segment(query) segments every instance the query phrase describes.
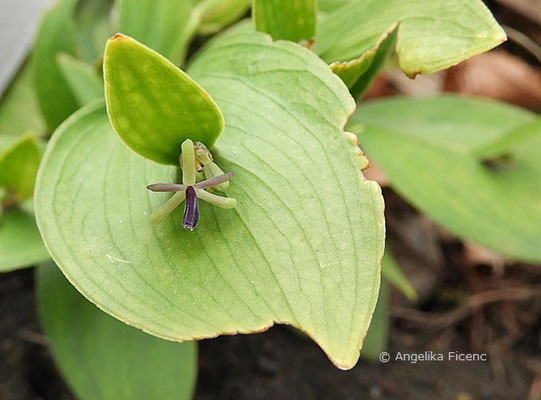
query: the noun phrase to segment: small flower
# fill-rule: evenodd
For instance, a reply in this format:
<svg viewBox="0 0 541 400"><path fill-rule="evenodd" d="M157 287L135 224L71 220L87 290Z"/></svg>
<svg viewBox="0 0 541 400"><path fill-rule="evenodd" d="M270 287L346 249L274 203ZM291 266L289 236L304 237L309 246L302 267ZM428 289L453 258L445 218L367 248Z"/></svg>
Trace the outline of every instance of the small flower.
<svg viewBox="0 0 541 400"><path fill-rule="evenodd" d="M182 145L182 155L181 160L183 175L183 184L178 184L160 183L148 185L146 188L154 192L176 192L173 196L156 211L151 215L151 222L156 224L161 222L186 199L185 209L182 221L182 226L186 229L192 231L196 228L199 220L199 214L198 199L200 199L222 208L234 208L236 205L236 199L218 196L208 192L207 189L222 187L235 175L232 173L223 173L200 182L196 183L196 160L193 141L188 139Z"/></svg>

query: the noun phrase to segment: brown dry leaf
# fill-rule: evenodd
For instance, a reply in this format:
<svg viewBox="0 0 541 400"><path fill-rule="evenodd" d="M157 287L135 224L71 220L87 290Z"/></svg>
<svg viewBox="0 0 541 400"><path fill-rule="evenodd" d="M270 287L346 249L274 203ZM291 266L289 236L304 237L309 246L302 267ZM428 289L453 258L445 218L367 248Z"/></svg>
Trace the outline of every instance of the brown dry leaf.
<svg viewBox="0 0 541 400"><path fill-rule="evenodd" d="M504 51L499 50L474 57L448 70L443 83L443 90L449 92L456 92L486 97L500 100L537 111L541 110L541 69L530 65L520 59Z"/></svg>

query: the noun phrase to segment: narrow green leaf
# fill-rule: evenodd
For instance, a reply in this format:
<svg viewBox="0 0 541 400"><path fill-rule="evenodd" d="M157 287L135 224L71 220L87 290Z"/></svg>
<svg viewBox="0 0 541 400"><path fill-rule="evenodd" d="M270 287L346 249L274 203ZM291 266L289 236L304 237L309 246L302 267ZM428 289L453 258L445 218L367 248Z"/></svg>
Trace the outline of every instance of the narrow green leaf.
<svg viewBox="0 0 541 400"><path fill-rule="evenodd" d="M103 50L107 39L114 34L111 12L113 8L114 0L79 0L75 14L75 21L76 27L75 38L77 43L78 55L81 60L86 63L93 64L99 58L103 56Z"/></svg>
<svg viewBox="0 0 541 400"><path fill-rule="evenodd" d="M316 32L317 16L317 0L254 0L252 12L256 30L268 33L276 40L284 39L299 42L303 40L308 41L314 37Z"/></svg>
<svg viewBox="0 0 541 400"><path fill-rule="evenodd" d="M171 343L151 336L112 318L90 303L73 288L54 264L41 265L36 271L38 290L38 305L43 327L48 339L53 356L60 370L75 393L80 400L133 400L166 399L176 400L191 399L196 377L196 345L192 343Z"/></svg>
<svg viewBox="0 0 541 400"><path fill-rule="evenodd" d="M528 124L523 125L506 133L492 142L483 145L472 150L472 153L481 160L488 160L509 154L512 155L516 146L518 146L528 140L534 138L540 134L541 130L541 118L538 118Z"/></svg>
<svg viewBox="0 0 541 400"><path fill-rule="evenodd" d="M480 244L506 256L527 261L541 261L541 248L538 243L541 232L541 164L538 159L541 152L541 130L515 145L511 154L512 166L500 170L487 167L475 154L474 150L498 141L512 131L519 132L521 128L530 129L536 117L531 113L503 104L457 97L437 97L424 99L396 99L368 103L359 108L350 122L349 129L357 133L362 147L373 161L384 170L394 188L415 206L451 231L463 238Z"/></svg>
<svg viewBox="0 0 541 400"><path fill-rule="evenodd" d="M7 272L26 267L32 266L48 260L49 255L43 244L40 234L37 227L33 213L29 210L23 209L10 209L3 212L0 216L0 272Z"/></svg>
<svg viewBox="0 0 541 400"><path fill-rule="evenodd" d="M177 65L183 63L188 45L196 29L196 25L192 19L192 0L118 0L118 7L119 19L118 26L119 32L132 37L166 57Z"/></svg>
<svg viewBox="0 0 541 400"><path fill-rule="evenodd" d="M82 106L93 102L98 99L103 98L104 94L104 83L96 71L93 67L66 54L58 54L58 62L61 70L80 106Z"/></svg>
<svg viewBox="0 0 541 400"><path fill-rule="evenodd" d="M17 74L0 101L0 136L5 135L18 135L30 131L34 132L41 136L47 129L39 108L33 86L31 62L27 61Z"/></svg>
<svg viewBox="0 0 541 400"><path fill-rule="evenodd" d="M251 4L251 0L203 0L198 5L194 11L200 15L199 18L200 23L198 31L203 34L209 34L217 32L225 27L241 18L248 10Z"/></svg>
<svg viewBox="0 0 541 400"><path fill-rule="evenodd" d="M449 67L475 55L491 49L507 39L503 30L496 22L484 4L479 0L373 0L369 1L352 1L321 20L316 39L316 51L326 62L346 61L355 59L373 47L384 32L394 25L398 23L397 50L400 67L410 76L435 72Z"/></svg>
<svg viewBox="0 0 541 400"><path fill-rule="evenodd" d="M224 123L222 113L212 98L195 82L186 74L157 53L131 38L121 35L117 35L108 41L105 54L104 71L106 86L107 108L111 122L116 132L130 148L144 157L163 164L178 165L181 143L188 139L201 142L210 148L217 140L223 129Z"/></svg>
<svg viewBox="0 0 541 400"><path fill-rule="evenodd" d="M177 169L150 162L128 150L112 131L104 111L97 105L82 109L55 133L42 162L36 191L37 219L46 244L58 265L85 296L108 313L157 336L175 340L201 339L227 333L259 332L277 323L288 323L306 332L321 346L336 365L349 369L355 364L376 303L384 241L383 205L379 187L362 176L358 146L342 128L355 105L345 86L314 53L290 41L273 42L267 34L237 32L213 41L192 64L189 72L216 98L226 117L226 129L214 153L216 163L235 176L225 194L238 200L236 209L222 209L201 201L199 227L192 233L181 228L181 210L177 210L160 225L152 225L148 217L171 196L147 191L149 182L176 182Z"/></svg>
<svg viewBox="0 0 541 400"><path fill-rule="evenodd" d="M386 250L384 254L382 264L382 274L384 278L394 286L407 298L412 301L417 300L417 294L415 290L396 262L390 251Z"/></svg>
<svg viewBox="0 0 541 400"><path fill-rule="evenodd" d="M32 133L28 133L7 141L10 143L6 145L6 137L0 137L0 186L6 190L8 198L16 202L21 202L29 198L33 195L34 184L41 157L41 150L36 136Z"/></svg>
<svg viewBox="0 0 541 400"><path fill-rule="evenodd" d="M368 332L366 336L362 352L362 357L373 360L377 359L380 353L387 350L389 325L390 321L388 307L389 309L389 289L388 284L382 280L377 303ZM385 258L382 264L383 271L385 267Z"/></svg>
<svg viewBox="0 0 541 400"><path fill-rule="evenodd" d="M73 15L77 0L57 0L54 7L45 13L43 17L37 33L33 58L34 64L34 83L39 104L42 113L50 131L54 130L61 122L77 109L77 103L57 64L57 54L64 53L73 55L75 46L74 39Z"/></svg>

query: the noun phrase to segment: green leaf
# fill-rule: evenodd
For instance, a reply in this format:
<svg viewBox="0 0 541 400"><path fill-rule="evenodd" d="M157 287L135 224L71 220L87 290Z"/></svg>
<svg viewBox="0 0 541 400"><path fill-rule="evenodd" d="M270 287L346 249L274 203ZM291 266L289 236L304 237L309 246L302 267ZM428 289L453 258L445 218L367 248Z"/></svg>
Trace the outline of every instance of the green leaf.
<svg viewBox="0 0 541 400"><path fill-rule="evenodd" d="M19 71L2 98L0 102L0 136L7 135L17 135L32 131L41 136L46 130L46 126L39 109L33 86L31 64L28 60Z"/></svg>
<svg viewBox="0 0 541 400"><path fill-rule="evenodd" d="M76 26L75 39L77 43L78 56L85 63L93 64L99 58L103 56L103 49L108 38L114 34L112 19L110 15L113 7L113 0L79 0L75 14L75 22Z"/></svg>
<svg viewBox="0 0 541 400"><path fill-rule="evenodd" d="M37 33L33 58L34 64L34 83L38 101L41 111L50 131L54 130L61 122L77 109L77 103L57 63L57 54L64 53L73 55L75 46L73 38L74 31L73 24L73 15L77 0L58 0L53 8L46 12L43 17Z"/></svg>
<svg viewBox="0 0 541 400"><path fill-rule="evenodd" d="M26 209L10 209L3 212L0 216L0 272L9 272L21 268L35 265L48 260L49 256L47 251L44 246L32 212Z"/></svg>
<svg viewBox="0 0 541 400"><path fill-rule="evenodd" d="M386 31L372 50L369 50L369 52L375 51L372 61L366 71L358 77L354 85L349 89L355 99L361 99L370 87L391 54L395 47L398 30L396 26L392 26L388 31Z"/></svg>
<svg viewBox="0 0 541 400"><path fill-rule="evenodd" d="M318 3L319 9L321 12L328 13L334 11L339 8L352 1L353 0L319 0Z"/></svg>
<svg viewBox="0 0 541 400"><path fill-rule="evenodd" d="M387 349L388 344L389 318L389 289L388 284L382 280L377 303L372 319L371 323L364 342L364 346L362 352L362 356L368 359L374 360L378 358L379 354ZM385 258L382 264L383 270L384 272L385 264Z"/></svg>
<svg viewBox="0 0 541 400"><path fill-rule="evenodd" d="M382 274L385 279L394 286L407 298L412 301L417 300L417 294L415 290L396 262L390 251L385 251L382 262Z"/></svg>
<svg viewBox="0 0 541 400"><path fill-rule="evenodd" d="M276 40L284 39L299 42L303 40L308 41L315 36L317 20L317 0L254 0L252 12L256 30L268 33Z"/></svg>
<svg viewBox="0 0 541 400"><path fill-rule="evenodd" d="M332 71L340 77L348 87L354 98L359 99L364 95L383 66L394 47L396 41L397 31L397 25L393 25L389 30L385 32L372 49L365 52L359 58L346 62L335 62L330 65Z"/></svg>
<svg viewBox="0 0 541 400"><path fill-rule="evenodd" d="M541 129L512 148L511 166L500 169L489 168L475 153L477 149L498 141L512 131L519 132L521 128L529 129L536 116L528 112L502 104L457 97L437 97L417 100L407 99L396 99L368 103L359 108L350 122L349 128L357 133L362 147L373 161L384 170L394 188L416 207L462 238L478 243L504 255L521 260L541 261L541 248L538 243L541 232L541 165L538 158L541 153Z"/></svg>
<svg viewBox="0 0 541 400"><path fill-rule="evenodd" d="M183 63L189 42L196 28L196 23L192 19L192 0L119 0L118 5L119 20L118 25L119 32L132 37L166 57L177 65Z"/></svg>
<svg viewBox="0 0 541 400"><path fill-rule="evenodd" d="M218 138L223 129L224 123L222 113L212 98L195 82L186 74L157 53L131 38L121 35L117 35L108 41L105 55L104 72L106 87L107 108L111 122L116 132L129 147L144 157L162 164L178 165L181 143L188 139L201 142L210 148Z"/></svg>
<svg viewBox="0 0 541 400"><path fill-rule="evenodd" d="M489 50L506 40L506 35L496 22L484 4L479 0L372 0L370 1L353 1L335 11L320 22L316 39L316 51L326 62L346 61L355 59L373 47L386 30L398 23L397 50L400 66L410 77L420 73L427 74L447 68L475 55Z"/></svg>
<svg viewBox="0 0 541 400"><path fill-rule="evenodd" d="M238 199L237 209L223 209L201 202L199 227L192 233L181 228L181 210L177 210L160 225L151 225L148 218L169 196L150 192L144 188L151 182L175 182L177 170L145 160L126 148L112 131L104 111L95 105L80 111L54 134L42 163L36 191L37 221L53 258L75 286L102 309L116 317L157 336L179 341L213 337L220 334L258 332L278 323L289 323L310 335L339 367L351 368L355 363L376 302L384 240L383 204L379 186L363 178L361 168L364 163L350 134L345 134L342 128L355 106L345 86L316 55L301 46L285 41L273 43L268 35L242 32L221 37L200 54L189 71L217 100L228 122L218 148L214 149L215 162L225 171L236 173L225 195Z"/></svg>
<svg viewBox="0 0 541 400"><path fill-rule="evenodd" d="M59 54L58 58L58 62L61 70L79 104L82 106L93 102L98 99L103 98L104 94L104 83L96 71L93 67L66 54Z"/></svg>
<svg viewBox="0 0 541 400"><path fill-rule="evenodd" d="M377 50L376 48L366 51L360 58L345 62L336 62L331 64L330 67L333 72L341 78L348 88L352 88L360 77L368 70L373 60Z"/></svg>
<svg viewBox="0 0 541 400"><path fill-rule="evenodd" d="M37 268L38 303L42 324L55 360L60 370L79 399L84 400L131 400L164 399L179 400L192 398L196 376L196 346L192 343L170 343L143 333L116 320L101 311L82 296L73 288L54 264L50 263Z"/></svg>
<svg viewBox="0 0 541 400"><path fill-rule="evenodd" d="M199 18L200 23L198 31L203 34L210 34L218 31L241 18L248 10L251 4L251 0L203 0L198 5L194 11L200 15Z"/></svg>
<svg viewBox="0 0 541 400"><path fill-rule="evenodd" d="M36 136L30 132L19 137L14 137L0 136L0 187L6 190L9 198L16 202L21 202L33 196L34 183L41 157L41 150Z"/></svg>

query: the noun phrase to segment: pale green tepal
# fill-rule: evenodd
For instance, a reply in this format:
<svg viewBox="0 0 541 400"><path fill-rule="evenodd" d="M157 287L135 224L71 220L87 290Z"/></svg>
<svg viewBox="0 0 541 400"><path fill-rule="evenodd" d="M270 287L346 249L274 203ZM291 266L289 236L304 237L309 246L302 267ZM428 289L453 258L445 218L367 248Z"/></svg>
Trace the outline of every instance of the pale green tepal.
<svg viewBox="0 0 541 400"><path fill-rule="evenodd" d="M181 144L187 139L204 143L209 148L213 146L224 128L224 121L222 113L210 95L185 73L161 55L133 39L118 33L107 42L104 63L105 93L109 118L114 129L127 146L140 155L158 163L178 166Z"/></svg>

